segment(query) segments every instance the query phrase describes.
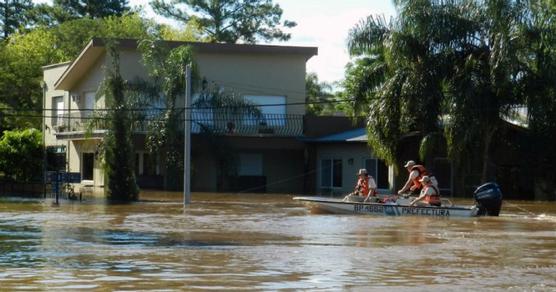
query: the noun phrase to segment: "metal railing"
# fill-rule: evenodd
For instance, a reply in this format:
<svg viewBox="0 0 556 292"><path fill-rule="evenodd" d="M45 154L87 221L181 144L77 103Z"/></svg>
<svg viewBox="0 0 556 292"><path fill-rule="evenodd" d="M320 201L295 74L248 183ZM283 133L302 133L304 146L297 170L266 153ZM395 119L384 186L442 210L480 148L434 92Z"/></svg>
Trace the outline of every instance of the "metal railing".
<svg viewBox="0 0 556 292"><path fill-rule="evenodd" d="M191 116L192 122L192 133L208 133L217 135L236 136L263 136L294 137L303 135L303 115L273 114L264 114L254 115L242 113L216 112L200 109L198 110L194 109ZM51 121L53 128L56 133L70 133L103 130L107 129L107 120L105 111L96 112L75 110L70 113L53 116ZM160 109L153 109L144 111L130 112L129 116L132 122L132 128L136 132L147 132L153 124L163 119L167 112ZM183 112L176 112L176 118L180 128L183 129Z"/></svg>

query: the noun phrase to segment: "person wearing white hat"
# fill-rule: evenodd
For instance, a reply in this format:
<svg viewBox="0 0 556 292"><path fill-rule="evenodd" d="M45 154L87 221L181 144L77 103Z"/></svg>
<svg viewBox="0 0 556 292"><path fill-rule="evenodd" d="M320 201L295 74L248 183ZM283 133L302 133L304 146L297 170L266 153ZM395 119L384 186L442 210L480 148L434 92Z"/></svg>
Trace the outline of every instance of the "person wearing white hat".
<svg viewBox="0 0 556 292"><path fill-rule="evenodd" d="M420 196L412 201L409 206L419 205L417 206L441 206L440 193L437 187L434 186L430 177L428 176L423 176L420 180L424 187L421 191Z"/></svg>
<svg viewBox="0 0 556 292"><path fill-rule="evenodd" d="M362 201L366 202L373 198L376 193L376 187L377 189L376 183L373 177L369 175L366 169L359 169L357 174L358 178L357 183L353 192L345 197L344 200L349 201Z"/></svg>
<svg viewBox="0 0 556 292"><path fill-rule="evenodd" d="M409 173L408 179L403 187L398 192L398 194L403 194L409 192L413 194L417 194L423 189L423 185L420 181L424 175L429 177L433 183L437 188L438 184L435 177L431 175L423 165L417 164L414 160L410 160L405 163L404 167L406 168Z"/></svg>
<svg viewBox="0 0 556 292"><path fill-rule="evenodd" d="M375 181L373 177L369 175L366 169L359 169L358 174L357 172L358 179L357 183L355 187L355 192L360 196L364 197L364 200L367 201L370 197L375 195L377 186Z"/></svg>

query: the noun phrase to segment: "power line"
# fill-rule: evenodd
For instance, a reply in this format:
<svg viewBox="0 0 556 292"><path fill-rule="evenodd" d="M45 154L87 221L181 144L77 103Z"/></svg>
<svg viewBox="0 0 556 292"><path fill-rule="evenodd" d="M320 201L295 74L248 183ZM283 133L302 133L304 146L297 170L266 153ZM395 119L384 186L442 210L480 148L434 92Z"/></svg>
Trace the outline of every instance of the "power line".
<svg viewBox="0 0 556 292"><path fill-rule="evenodd" d="M345 103L355 101L351 99L326 99L328 100L322 100L309 102L303 101L305 102L278 103L262 104L228 105L222 106L193 106L188 108L182 107L175 107L174 110L196 110L209 109L213 110L218 109L256 108L263 107L273 107L286 106L301 105ZM0 108L0 111L30 112L47 111L70 112L93 112L118 111L131 111L135 112L146 111L159 111L163 112L169 110L168 108L157 107L137 108L128 108L120 109L116 108L82 109L68 109L46 108L41 110L27 109L18 109L3 107L5 108Z"/></svg>

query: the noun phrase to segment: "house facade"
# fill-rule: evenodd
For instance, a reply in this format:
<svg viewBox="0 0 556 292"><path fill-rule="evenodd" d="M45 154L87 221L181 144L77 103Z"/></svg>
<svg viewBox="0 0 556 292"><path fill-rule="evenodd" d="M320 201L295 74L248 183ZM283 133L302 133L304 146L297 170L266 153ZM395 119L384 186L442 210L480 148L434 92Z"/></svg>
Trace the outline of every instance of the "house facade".
<svg viewBox="0 0 556 292"><path fill-rule="evenodd" d="M192 143L192 189L196 191L253 191L302 193L305 181L300 176L305 172L304 155L304 143L298 139L303 133L306 61L318 53L316 47L303 47L229 44L164 42L170 48L186 45L191 46L200 77L259 106L265 122L257 122L241 117L222 122L208 117L206 113L199 115L193 114L194 121ZM93 39L73 62L43 66L44 76L45 140L48 152L64 157L63 170L81 173L81 182L74 187L88 186L96 193L102 192L104 185L104 176L99 151L106 131L100 127L87 132L87 124L93 114L105 109L104 99L96 94L105 74L105 69L110 63L104 42L100 39ZM164 188L165 182L164 153L151 154L145 147L145 129L140 127L134 132L135 165L139 186L146 188ZM125 80L150 79L137 46L137 40L123 39L118 42L120 61L120 73ZM196 126L203 123L208 124L214 128L219 140L215 143L214 138L203 135ZM224 147L226 159L214 153ZM230 166L229 160L233 160L234 168Z"/></svg>

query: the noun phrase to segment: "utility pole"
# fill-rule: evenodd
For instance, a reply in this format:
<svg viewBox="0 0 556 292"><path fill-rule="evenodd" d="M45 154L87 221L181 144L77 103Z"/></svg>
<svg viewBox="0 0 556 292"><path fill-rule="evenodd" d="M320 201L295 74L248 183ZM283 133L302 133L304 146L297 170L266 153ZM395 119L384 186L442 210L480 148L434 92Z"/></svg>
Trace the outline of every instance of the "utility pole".
<svg viewBox="0 0 556 292"><path fill-rule="evenodd" d="M42 129L43 163L43 198L46 199L46 194L47 172L47 163L46 140L45 135L46 137L46 119L47 113L45 109L46 107L46 92L47 90L45 81L41 81L42 95L43 102L42 109Z"/></svg>
<svg viewBox="0 0 556 292"><path fill-rule="evenodd" d="M184 125L184 205L189 205L191 202L191 90L192 86L191 75L191 65L187 64L185 68L185 95L184 118L185 118Z"/></svg>

